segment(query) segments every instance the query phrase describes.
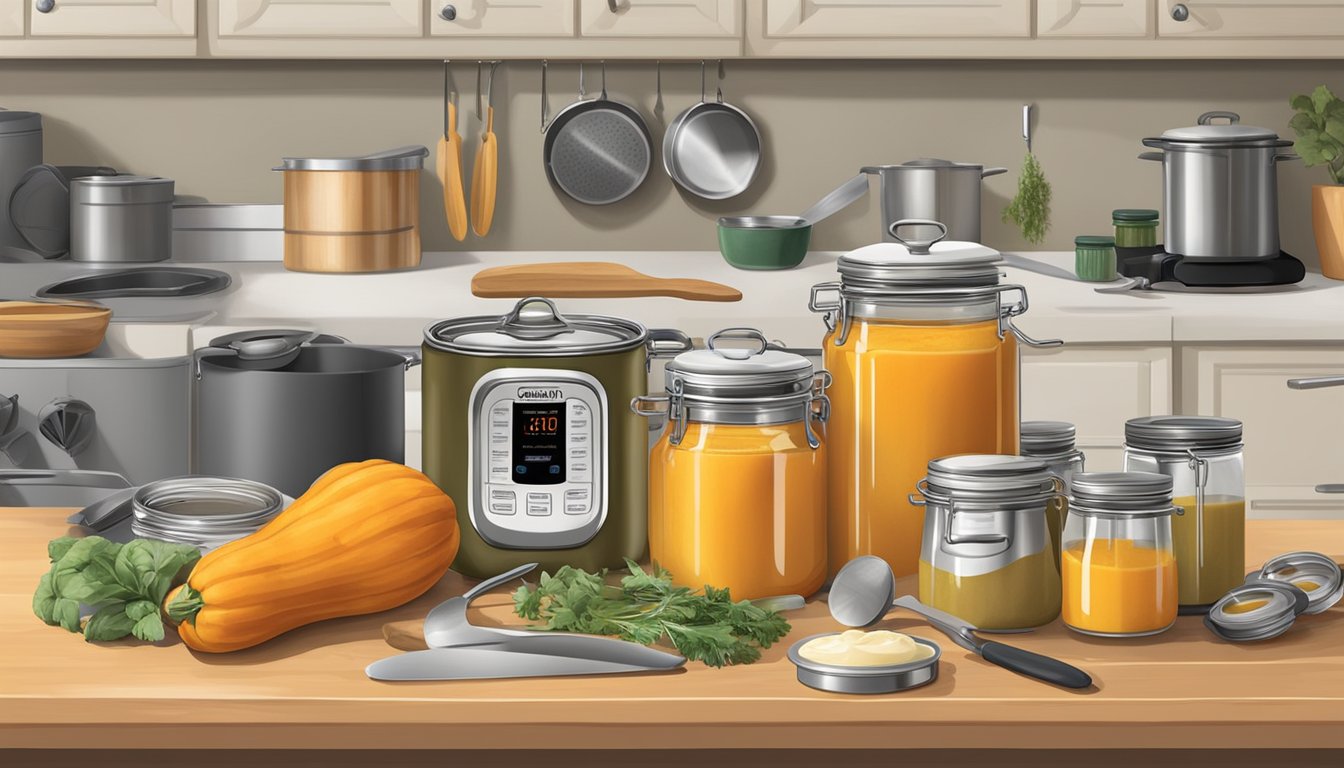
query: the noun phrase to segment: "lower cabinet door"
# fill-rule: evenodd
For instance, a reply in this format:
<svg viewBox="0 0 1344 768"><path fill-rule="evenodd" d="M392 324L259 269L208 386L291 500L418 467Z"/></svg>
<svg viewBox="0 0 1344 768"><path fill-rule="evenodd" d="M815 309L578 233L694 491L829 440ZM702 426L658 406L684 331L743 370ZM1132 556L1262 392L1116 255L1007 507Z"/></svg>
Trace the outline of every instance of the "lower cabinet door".
<svg viewBox="0 0 1344 768"><path fill-rule="evenodd" d="M137 37L196 37L196 1L191 0L32 0L33 7L30 17L30 34L35 37L79 37L102 38Z"/></svg>
<svg viewBox="0 0 1344 768"><path fill-rule="evenodd" d="M1123 346L1107 345L1088 346L1071 344L1057 349L1024 349L1021 370L1022 420L1065 420L1076 425L1078 446L1086 455L1086 470L1091 471L1120 471L1122 467L1125 421L1133 417L1170 414L1173 406L1172 351L1170 347Z"/></svg>
<svg viewBox="0 0 1344 768"><path fill-rule="evenodd" d="M358 38L418 37L423 35L422 3L418 0L318 0L311 2L300 0L218 0L218 37L223 38L312 38L335 37Z"/></svg>

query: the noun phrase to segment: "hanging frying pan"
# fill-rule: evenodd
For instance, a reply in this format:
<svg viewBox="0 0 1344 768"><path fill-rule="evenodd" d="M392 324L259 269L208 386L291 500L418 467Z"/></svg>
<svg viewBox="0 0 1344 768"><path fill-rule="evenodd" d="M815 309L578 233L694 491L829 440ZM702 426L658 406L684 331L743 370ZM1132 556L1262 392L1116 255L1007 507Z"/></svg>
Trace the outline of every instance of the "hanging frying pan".
<svg viewBox="0 0 1344 768"><path fill-rule="evenodd" d="M631 195L647 178L652 156L651 136L643 118L633 107L608 99L605 78L605 62L602 63L602 90L599 99L585 100L583 65L579 71L579 100L560 111L546 126L543 148L545 169L550 182L574 200L591 205L604 205L614 203ZM546 100L543 68L543 121Z"/></svg>
<svg viewBox="0 0 1344 768"><path fill-rule="evenodd" d="M731 198L744 192L756 177L761 161L761 139L757 127L748 115L740 109L723 101L721 82L716 85L716 102L707 102L705 92L705 63L701 60L701 97L698 103L681 112L669 126L664 137L662 152L664 168L673 181L686 192L704 199L717 200Z"/></svg>

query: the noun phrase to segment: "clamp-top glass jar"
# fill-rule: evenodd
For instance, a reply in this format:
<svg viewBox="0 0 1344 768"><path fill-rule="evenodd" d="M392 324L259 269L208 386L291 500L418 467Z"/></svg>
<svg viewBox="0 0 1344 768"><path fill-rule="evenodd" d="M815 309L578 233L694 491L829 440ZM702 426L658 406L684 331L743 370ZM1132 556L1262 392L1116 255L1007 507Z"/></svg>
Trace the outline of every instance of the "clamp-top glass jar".
<svg viewBox="0 0 1344 768"><path fill-rule="evenodd" d="M1156 472L1173 478L1175 503L1185 511L1173 519L1173 538L1179 574L1179 604L1189 612L1201 612L1243 581L1245 574L1245 494L1241 421L1233 419L1210 417L1161 416L1132 419L1126 423L1124 468L1128 471Z"/></svg>
<svg viewBox="0 0 1344 768"><path fill-rule="evenodd" d="M1076 427L1069 422L1057 421L1026 421L1021 424L1020 442L1022 455L1040 459L1046 462L1050 471L1063 481L1065 494L1070 491L1072 476L1084 471L1085 456L1076 446ZM1047 520L1057 565L1060 557L1062 529L1067 516L1068 504L1067 495L1061 495L1047 512Z"/></svg>
<svg viewBox="0 0 1344 768"><path fill-rule="evenodd" d="M992 455L963 455L930 460L927 473L909 502L926 508L919 568L919 597L922 602L963 619L984 630L1013 631L1035 628L1053 621L1060 612L1060 577L1047 529L1046 512L1061 493L1062 483L1041 460L1027 457Z"/></svg>
<svg viewBox="0 0 1344 768"><path fill-rule="evenodd" d="M826 454L821 440L829 406L824 391L829 377L800 355L770 349L760 330L730 327L709 337L706 349L682 353L665 366L666 396L634 398L630 407L643 416L667 409L667 422L649 458L649 539L652 559L670 571L679 584L696 587L708 584L730 588L735 600L790 593L810 595L820 588L826 576ZM754 342L758 349L727 344L732 339Z"/></svg>
<svg viewBox="0 0 1344 768"><path fill-rule="evenodd" d="M1019 447L1019 341L1033 346L1060 344L1032 340L1014 327L1012 319L1028 310L1025 288L999 283L998 251L970 242L941 242L905 240L862 247L839 258L840 281L813 286L809 307L825 317L824 364L834 378L829 391L833 415L829 423L830 557L832 572L859 554L885 558L899 577L917 571L924 514L905 499L932 459L959 454L1017 454ZM945 233L942 223L907 219L892 224L892 234L909 225L932 226Z"/></svg>

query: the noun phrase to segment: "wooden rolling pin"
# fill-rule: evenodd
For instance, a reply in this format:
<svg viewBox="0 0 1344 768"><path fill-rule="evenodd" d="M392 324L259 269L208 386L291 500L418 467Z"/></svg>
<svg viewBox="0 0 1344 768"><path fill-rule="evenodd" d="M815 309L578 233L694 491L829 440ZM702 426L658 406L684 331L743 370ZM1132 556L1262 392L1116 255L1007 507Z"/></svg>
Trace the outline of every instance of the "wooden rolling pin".
<svg viewBox="0 0 1344 768"><path fill-rule="evenodd" d="M559 262L514 265L489 268L477 273L472 280L472 294L485 298L518 298L532 296L544 296L550 298L618 298L663 296L698 301L734 302L742 300L741 291L722 284L698 279L658 278L642 273L622 264L607 262Z"/></svg>

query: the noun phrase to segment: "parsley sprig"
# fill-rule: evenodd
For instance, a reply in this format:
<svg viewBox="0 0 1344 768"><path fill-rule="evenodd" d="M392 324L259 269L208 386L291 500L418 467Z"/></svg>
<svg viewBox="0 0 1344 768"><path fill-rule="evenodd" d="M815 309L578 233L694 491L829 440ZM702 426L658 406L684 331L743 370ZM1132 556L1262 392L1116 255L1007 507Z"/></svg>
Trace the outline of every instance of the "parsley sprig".
<svg viewBox="0 0 1344 768"><path fill-rule="evenodd" d="M536 588L522 586L514 593L515 613L525 619L544 622L537 629L615 636L644 645L653 645L665 636L682 655L712 667L756 662L762 651L788 634L791 628L782 616L745 601L733 602L729 589L704 586L703 591L673 584L671 574L658 566L649 572L627 559L628 574L616 586L606 583L607 570L595 574L563 565L555 574L543 573Z"/></svg>

